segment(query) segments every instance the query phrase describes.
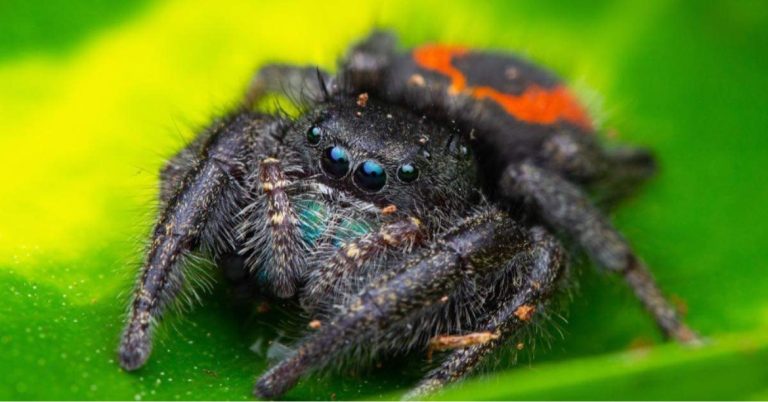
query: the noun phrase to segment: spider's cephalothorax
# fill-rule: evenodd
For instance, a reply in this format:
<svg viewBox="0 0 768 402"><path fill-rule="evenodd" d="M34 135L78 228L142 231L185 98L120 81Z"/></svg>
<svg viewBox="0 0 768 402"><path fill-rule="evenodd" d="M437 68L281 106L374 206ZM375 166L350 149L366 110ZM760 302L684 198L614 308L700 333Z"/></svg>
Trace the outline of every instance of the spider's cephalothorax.
<svg viewBox="0 0 768 402"><path fill-rule="evenodd" d="M586 194L595 194L602 203L625 195L655 170L652 157L644 150L626 148L606 149L599 145L586 112L554 75L514 56L451 46L427 45L402 54L395 51L392 35L375 33L352 49L335 78L315 68L275 65L262 68L249 89L243 107L214 124L168 163L161 173L161 210L136 288L120 350L121 365L130 370L140 367L150 355L152 329L183 286L188 259L199 252L232 269L231 261L260 292L271 297L297 299L314 329L291 355L260 377L254 393L265 398L282 395L306 372L326 366L352 350L381 351L451 351L408 396L417 397L465 376L489 353L512 338L543 312L562 279L567 259L556 235L570 238L600 266L623 277L666 335L686 343L697 339L660 292L644 265ZM253 112L253 105L272 92L303 99L303 112L295 119Z"/></svg>
<svg viewBox="0 0 768 402"><path fill-rule="evenodd" d="M435 124L404 109L372 100L361 103L357 96L338 95L325 101L290 125L267 147L273 154L263 153L252 169L254 177L247 181L249 188L244 217L237 230L243 246L236 251L247 256L247 269L256 275L265 291L280 297L292 297L304 285L298 296L309 311L339 303L336 297L349 294L351 290L350 275L357 284L380 269L386 259L385 252L392 250L409 250L429 234L463 216L476 205L480 195L475 186L475 170L462 136L454 130Z"/></svg>

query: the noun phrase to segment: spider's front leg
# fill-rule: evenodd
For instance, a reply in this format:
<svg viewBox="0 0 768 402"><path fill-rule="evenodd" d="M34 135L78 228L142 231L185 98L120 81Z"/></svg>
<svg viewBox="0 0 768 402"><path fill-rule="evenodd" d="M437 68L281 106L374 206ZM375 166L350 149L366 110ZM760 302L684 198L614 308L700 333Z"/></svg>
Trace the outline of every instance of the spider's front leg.
<svg viewBox="0 0 768 402"><path fill-rule="evenodd" d="M242 113L230 117L214 125L204 142L193 141L192 147L199 147L200 154L194 158L193 166L182 172L169 176L178 179L183 177L171 196L163 195L166 201L154 227L150 244L138 279L119 350L120 365L127 370L133 370L142 366L150 354L153 328L169 304L175 299L184 282L186 257L198 249L210 251L215 255L235 248L230 241L236 225L234 218L247 195L243 189L241 181L247 174L249 168L248 158L260 142L271 136L282 127L274 118L250 113Z"/></svg>
<svg viewBox="0 0 768 402"><path fill-rule="evenodd" d="M336 358L348 348L360 343L375 332L385 331L393 325L414 314L436 304L462 280L468 276L479 275L491 268L486 262L491 259L510 259L526 247L526 232L502 213L492 210L479 213L446 233L434 246L409 262L403 268L390 271L376 278L367 286L332 320L307 339L293 355L273 367L257 381L255 395L265 398L275 398L287 391L309 370L323 366Z"/></svg>
<svg viewBox="0 0 768 402"><path fill-rule="evenodd" d="M523 199L536 207L538 213L548 224L574 238L587 252L597 264L611 271L620 273L666 336L683 343L698 342L698 337L684 322L670 302L666 300L650 273L620 234L579 188L557 175L526 162L509 166L500 180L500 190L502 195L510 199Z"/></svg>
<svg viewBox="0 0 768 402"><path fill-rule="evenodd" d="M556 284L563 271L565 264L564 252L558 241L541 227L536 227L530 230L531 243L526 253L529 257L523 260L531 267L516 267L512 268L524 270L525 274L522 283L515 292L504 297L496 310L491 312L482 321L476 332L489 333L495 335L484 342L455 350L437 368L432 371L412 390L403 397L407 400L417 400L437 391L452 382L457 381L473 371L482 360L486 356L503 344L505 340L516 333L531 321L535 312L543 309L549 297L556 288Z"/></svg>
<svg viewBox="0 0 768 402"><path fill-rule="evenodd" d="M176 194L187 176L195 167L201 163L201 157L204 148L209 141L212 134L211 130L206 130L199 134L188 144L167 161L161 169L159 177L160 181L159 196L160 208L163 209Z"/></svg>

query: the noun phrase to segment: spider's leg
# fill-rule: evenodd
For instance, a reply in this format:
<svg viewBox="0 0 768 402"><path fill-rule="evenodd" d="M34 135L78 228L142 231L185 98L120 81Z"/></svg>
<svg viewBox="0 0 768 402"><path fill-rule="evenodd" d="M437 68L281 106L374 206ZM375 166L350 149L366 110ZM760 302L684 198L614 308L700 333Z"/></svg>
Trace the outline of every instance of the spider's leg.
<svg viewBox="0 0 768 402"><path fill-rule="evenodd" d="M263 195L263 201L252 204L244 209L245 217L243 222L245 227L261 227L260 233L252 235L245 230L240 235L251 236L245 243L243 249L245 253L253 252L245 264L253 271L262 270L275 295L284 298L293 296L305 266L303 247L304 247L299 218L286 191L291 183L284 170L281 160L271 156L260 160L258 170L258 179L254 183L260 187L251 192Z"/></svg>
<svg viewBox="0 0 768 402"><path fill-rule="evenodd" d="M347 89L366 90L377 90L387 78L386 73L395 55L396 38L391 32L381 31L374 31L367 38L353 46L348 53L342 63L341 74L341 79Z"/></svg>
<svg viewBox="0 0 768 402"><path fill-rule="evenodd" d="M653 155L648 149L631 147L619 147L605 150L605 157L609 162L606 174L596 183L591 187L597 194L596 204L601 207L612 207L620 201L636 192L641 184L655 175L658 169L657 162Z"/></svg>
<svg viewBox="0 0 768 402"><path fill-rule="evenodd" d="M347 290L339 287L344 283L348 283L347 278L360 273L364 266L386 251L393 249L402 249L409 250L414 244L423 240L423 226L417 218L407 218L382 226L378 232L365 234L345 244L337 250L333 254L324 265L310 274L307 287L301 303L306 306L317 307L328 301L333 301L334 297L328 297L335 293L341 293Z"/></svg>
<svg viewBox="0 0 768 402"><path fill-rule="evenodd" d="M507 218L505 214L495 211L485 211L468 219L446 234L436 244L414 259L401 270L390 271L376 278L367 286L332 320L306 339L296 352L273 367L258 380L254 392L258 396L269 399L279 396L292 387L302 375L311 369L321 367L336 358L349 347L364 341L373 331L383 331L404 318L440 302L441 298L460 281L468 276L483 273L492 267L487 261L506 260L511 258L527 246L525 231Z"/></svg>
<svg viewBox="0 0 768 402"><path fill-rule="evenodd" d="M266 118L251 114L240 114L232 117L214 126L209 138L201 148L199 160L183 179L179 187L163 208L154 227L150 244L136 286L119 350L119 359L123 369L134 370L143 365L151 352L151 339L153 327L171 301L176 297L184 279L184 263L188 254L203 245L215 250L217 238L211 233L222 228L221 216L211 211L226 205L235 205L244 194L239 192L238 180L245 174L247 158L253 150L253 138L275 128L271 118Z"/></svg>
<svg viewBox="0 0 768 402"><path fill-rule="evenodd" d="M319 102L324 100L336 91L332 77L326 72L314 66L299 66L284 64L267 64L259 69L252 79L244 97L242 107L246 109L251 109L265 96L271 94L282 94L295 103L305 105Z"/></svg>
<svg viewBox="0 0 768 402"><path fill-rule="evenodd" d="M639 183L653 176L656 171L656 162L651 152L645 148L625 147L604 148L597 140L595 136L577 135L567 131L554 134L543 143L539 152L534 158L538 161L537 165L557 173L567 180L598 187L599 192L606 191L613 194L610 198L617 198L621 195L625 195L636 188Z"/></svg>
<svg viewBox="0 0 768 402"><path fill-rule="evenodd" d="M579 188L557 175L528 163L510 165L501 177L500 188L502 195L511 199L523 199L536 207L538 213L548 224L574 238L587 252L597 264L607 269L621 274L666 336L683 343L698 341L697 336L684 322L670 302L666 300L650 273L620 234Z"/></svg>
<svg viewBox="0 0 768 402"><path fill-rule="evenodd" d="M165 207L176 193L191 170L200 163L200 156L205 146L210 139L211 131L205 131L198 135L186 146L165 163L160 172L160 186L159 199L161 207Z"/></svg>
<svg viewBox="0 0 768 402"><path fill-rule="evenodd" d="M610 169L615 171L611 174L620 177L616 180L628 181L635 183L652 177L657 172L657 165L656 160L652 152L645 148L629 147L619 147L605 150L606 156L610 162Z"/></svg>
<svg viewBox="0 0 768 402"><path fill-rule="evenodd" d="M481 362L484 357L503 344L505 340L529 323L534 313L541 309L553 291L564 266L564 253L558 241L541 227L531 229L532 242L528 251L530 266L518 291L503 299L496 310L489 313L476 331L495 334L485 342L456 350L449 354L439 367L430 372L417 386L402 398L409 400L421 399L450 383L459 380L468 374Z"/></svg>

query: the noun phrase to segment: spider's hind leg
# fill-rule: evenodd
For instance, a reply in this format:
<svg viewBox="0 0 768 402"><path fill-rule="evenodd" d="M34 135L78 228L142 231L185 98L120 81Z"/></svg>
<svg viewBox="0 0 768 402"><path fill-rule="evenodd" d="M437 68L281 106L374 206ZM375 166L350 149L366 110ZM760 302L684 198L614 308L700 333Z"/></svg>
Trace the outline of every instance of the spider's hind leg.
<svg viewBox="0 0 768 402"><path fill-rule="evenodd" d="M657 161L648 149L631 147L621 147L604 150L608 163L608 167L604 176L592 188L597 195L596 203L600 206L610 207L635 193L642 184L654 176L658 169Z"/></svg>
<svg viewBox="0 0 768 402"><path fill-rule="evenodd" d="M596 197L600 206L611 206L636 191L639 185L650 178L656 173L657 165L655 158L649 150L643 148L627 147L604 148L593 136L576 135L567 131L550 136L543 145L539 155L534 158L539 162L537 165L559 174L568 180L586 185Z"/></svg>
<svg viewBox="0 0 768 402"><path fill-rule="evenodd" d="M550 226L572 237L591 257L596 263L610 271L620 273L666 336L683 343L697 342L698 337L684 322L670 302L666 299L648 270L621 235L580 189L558 175L527 162L509 166L500 180L500 190L503 196L513 200L522 199L534 207L539 216Z"/></svg>
<svg viewBox="0 0 768 402"><path fill-rule="evenodd" d="M384 85L387 78L387 70L390 66L395 56L396 38L391 32L377 30L372 32L368 37L353 46L349 51L342 63L341 79L346 87L362 90L374 90L379 89Z"/></svg>
<svg viewBox="0 0 768 402"><path fill-rule="evenodd" d="M549 297L554 291L565 266L564 252L558 241L541 227L536 227L530 230L532 242L525 263L529 264L521 284L514 291L501 297L496 309L487 314L478 327L477 332L492 334L485 342L458 349L449 354L439 367L433 370L412 390L402 398L409 400L420 399L469 374L480 364L483 358L502 345L508 339L531 321L535 312L543 309Z"/></svg>

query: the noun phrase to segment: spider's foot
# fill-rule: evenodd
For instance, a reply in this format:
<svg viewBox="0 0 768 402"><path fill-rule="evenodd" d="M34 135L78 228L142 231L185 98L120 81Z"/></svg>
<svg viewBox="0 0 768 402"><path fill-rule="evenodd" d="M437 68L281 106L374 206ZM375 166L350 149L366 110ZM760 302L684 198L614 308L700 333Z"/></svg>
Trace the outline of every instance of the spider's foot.
<svg viewBox="0 0 768 402"><path fill-rule="evenodd" d="M445 385L444 382L437 379L427 379L409 391L401 397L401 401L414 401L423 400L429 395L434 393Z"/></svg>
<svg viewBox="0 0 768 402"><path fill-rule="evenodd" d="M271 382L266 380L263 376L256 383L253 390L253 395L260 399L265 400L273 400L281 396L283 394L277 391L272 385Z"/></svg>
<svg viewBox="0 0 768 402"><path fill-rule="evenodd" d="M679 327L674 330L671 336L675 340L684 345L694 347L702 346L705 344L705 340L701 336L686 325L682 323Z"/></svg>
<svg viewBox="0 0 768 402"><path fill-rule="evenodd" d="M136 336L126 335L119 349L119 360L122 368L127 371L134 371L141 367L146 363L151 351L151 347L149 341L146 336Z"/></svg>
<svg viewBox="0 0 768 402"><path fill-rule="evenodd" d="M262 375L258 379L253 390L253 394L260 399L269 400L273 400L279 398L293 387L297 382L306 367L302 359L297 359L293 356L282 361Z"/></svg>

